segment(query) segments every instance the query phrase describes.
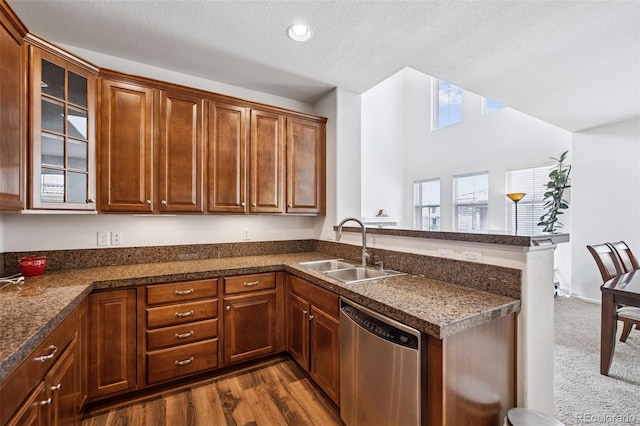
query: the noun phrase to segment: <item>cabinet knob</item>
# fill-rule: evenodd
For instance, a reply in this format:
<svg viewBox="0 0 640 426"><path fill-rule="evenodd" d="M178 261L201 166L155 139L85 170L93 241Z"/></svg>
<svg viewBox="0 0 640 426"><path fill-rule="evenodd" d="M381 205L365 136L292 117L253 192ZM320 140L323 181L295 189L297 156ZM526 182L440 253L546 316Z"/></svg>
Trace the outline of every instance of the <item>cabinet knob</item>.
<svg viewBox="0 0 640 426"><path fill-rule="evenodd" d="M288 204L288 207L291 208L293 207L292 204Z"/></svg>
<svg viewBox="0 0 640 426"><path fill-rule="evenodd" d="M59 391L61 388L61 383L60 383L55 386L53 386L49 389L52 391Z"/></svg>
<svg viewBox="0 0 640 426"><path fill-rule="evenodd" d="M243 202L239 204L243 207L245 207L246 203L244 202Z"/></svg>
<svg viewBox="0 0 640 426"><path fill-rule="evenodd" d="M307 310L303 310L302 313L303 311L303 315L307 315L308 311L307 313Z"/></svg>
<svg viewBox="0 0 640 426"><path fill-rule="evenodd" d="M39 402L40 405L43 406L51 404L52 400L51 396L50 398L47 399Z"/></svg>
<svg viewBox="0 0 640 426"><path fill-rule="evenodd" d="M309 315L309 320L311 321L314 317L314 315Z"/></svg>
<svg viewBox="0 0 640 426"><path fill-rule="evenodd" d="M95 200L96 199L90 198L85 201L89 204L95 204Z"/></svg>
<svg viewBox="0 0 640 426"><path fill-rule="evenodd" d="M255 207L258 205L256 203L252 203L252 206Z"/></svg>
<svg viewBox="0 0 640 426"><path fill-rule="evenodd" d="M226 310L229 311L231 310L231 306L226 306Z"/></svg>
<svg viewBox="0 0 640 426"><path fill-rule="evenodd" d="M167 201L165 200L161 200L161 205L165 206L167 205Z"/></svg>
<svg viewBox="0 0 640 426"><path fill-rule="evenodd" d="M146 204L151 205L152 203L152 201L148 199L147 201L146 199Z"/></svg>

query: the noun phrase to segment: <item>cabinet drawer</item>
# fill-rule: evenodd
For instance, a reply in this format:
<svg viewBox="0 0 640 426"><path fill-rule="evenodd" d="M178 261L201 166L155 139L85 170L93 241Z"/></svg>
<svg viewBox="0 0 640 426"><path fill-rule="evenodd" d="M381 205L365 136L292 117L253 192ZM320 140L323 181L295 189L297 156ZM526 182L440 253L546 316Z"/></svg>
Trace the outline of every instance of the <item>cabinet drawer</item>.
<svg viewBox="0 0 640 426"><path fill-rule="evenodd" d="M170 303L178 303L190 300L215 297L217 294L217 279L205 280L153 285L147 286L147 304L152 305Z"/></svg>
<svg viewBox="0 0 640 426"><path fill-rule="evenodd" d="M218 336L218 319L208 320L151 330L147 330L147 348L150 350L171 346L180 345L206 339L211 339Z"/></svg>
<svg viewBox="0 0 640 426"><path fill-rule="evenodd" d="M276 273L263 274L245 275L236 277L224 278L225 288L225 294L243 293L244 292L256 291L275 288L276 284Z"/></svg>
<svg viewBox="0 0 640 426"><path fill-rule="evenodd" d="M170 305L159 307L147 308L147 328L155 328L188 323L217 317L217 300L205 300L194 302Z"/></svg>
<svg viewBox="0 0 640 426"><path fill-rule="evenodd" d="M293 275L288 275L288 280L290 291L295 294L307 300L313 305L320 307L335 318L339 318L339 296L327 290L321 288L300 278Z"/></svg>
<svg viewBox="0 0 640 426"><path fill-rule="evenodd" d="M147 380L149 384L156 383L192 374L198 372L217 367L218 363L218 338L185 345L174 348L164 349L147 353L147 369L148 375Z"/></svg>
<svg viewBox="0 0 640 426"><path fill-rule="evenodd" d="M66 319L34 350L28 356L16 369L13 373L0 384L0 424L4 424L23 401L43 378L46 373L62 355L65 349L76 336L77 332L77 310L74 310L70 316Z"/></svg>

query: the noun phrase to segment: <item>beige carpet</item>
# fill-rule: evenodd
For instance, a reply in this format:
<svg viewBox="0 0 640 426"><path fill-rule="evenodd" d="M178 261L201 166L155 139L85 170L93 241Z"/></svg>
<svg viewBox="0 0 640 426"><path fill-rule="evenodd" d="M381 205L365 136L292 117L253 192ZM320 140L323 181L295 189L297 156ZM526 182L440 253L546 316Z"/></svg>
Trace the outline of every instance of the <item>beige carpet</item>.
<svg viewBox="0 0 640 426"><path fill-rule="evenodd" d="M633 329L626 343L617 341L609 377L599 375L600 327L600 305L571 298L560 297L555 299L555 352L554 375L554 396L556 417L567 425L597 424L616 425L640 424L640 331ZM621 331L621 323L618 323L618 338Z"/></svg>

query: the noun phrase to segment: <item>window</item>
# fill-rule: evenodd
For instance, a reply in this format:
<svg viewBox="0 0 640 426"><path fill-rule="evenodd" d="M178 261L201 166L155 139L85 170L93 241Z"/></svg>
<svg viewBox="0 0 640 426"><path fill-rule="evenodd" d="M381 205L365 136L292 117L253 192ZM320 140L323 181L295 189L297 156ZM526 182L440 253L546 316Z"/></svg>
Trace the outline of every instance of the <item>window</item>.
<svg viewBox="0 0 640 426"><path fill-rule="evenodd" d="M456 176L454 178L454 225L456 231L477 232L483 232L488 230L488 197L489 191L488 172L475 174Z"/></svg>
<svg viewBox="0 0 640 426"><path fill-rule="evenodd" d="M525 168L511 169L506 171L506 183L507 193L520 192L526 193L523 199L518 202L518 234L531 235L532 233L541 232L543 228L542 226L536 226L540 218L544 213L543 200L550 169L554 165L551 164ZM505 197L506 201L506 227L513 232L515 229L515 203Z"/></svg>
<svg viewBox="0 0 640 426"><path fill-rule="evenodd" d="M481 109L481 113L484 115L496 111L503 109L507 106L489 98L483 97L482 100Z"/></svg>
<svg viewBox="0 0 640 426"><path fill-rule="evenodd" d="M445 81L433 78L432 83L432 130L434 130L453 125L462 122L462 89Z"/></svg>
<svg viewBox="0 0 640 426"><path fill-rule="evenodd" d="M440 179L431 179L433 180L419 181L414 183L414 204L415 208L414 215L414 229L434 231L440 230Z"/></svg>

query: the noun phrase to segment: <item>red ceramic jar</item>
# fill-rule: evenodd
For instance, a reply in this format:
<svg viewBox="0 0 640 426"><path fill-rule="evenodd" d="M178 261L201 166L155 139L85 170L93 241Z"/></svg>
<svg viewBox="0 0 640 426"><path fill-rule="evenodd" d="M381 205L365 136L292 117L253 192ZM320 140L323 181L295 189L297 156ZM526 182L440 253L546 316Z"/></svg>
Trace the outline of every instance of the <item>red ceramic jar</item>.
<svg viewBox="0 0 640 426"><path fill-rule="evenodd" d="M21 272L23 276L28 277L38 276L43 274L46 266L46 256L27 256L19 259L18 262Z"/></svg>

